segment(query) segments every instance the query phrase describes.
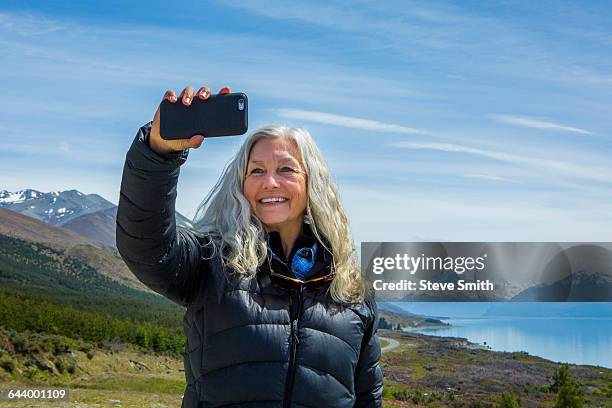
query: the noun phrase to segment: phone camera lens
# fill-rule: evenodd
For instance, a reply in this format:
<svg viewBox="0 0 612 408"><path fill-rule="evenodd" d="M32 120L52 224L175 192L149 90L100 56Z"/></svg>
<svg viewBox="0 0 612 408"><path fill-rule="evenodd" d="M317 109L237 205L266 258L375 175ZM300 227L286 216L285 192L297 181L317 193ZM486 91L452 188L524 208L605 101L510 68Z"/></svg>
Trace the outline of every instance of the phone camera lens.
<svg viewBox="0 0 612 408"><path fill-rule="evenodd" d="M243 98L239 98L241 99L238 99L238 109L239 111L243 111L245 107L245 100Z"/></svg>

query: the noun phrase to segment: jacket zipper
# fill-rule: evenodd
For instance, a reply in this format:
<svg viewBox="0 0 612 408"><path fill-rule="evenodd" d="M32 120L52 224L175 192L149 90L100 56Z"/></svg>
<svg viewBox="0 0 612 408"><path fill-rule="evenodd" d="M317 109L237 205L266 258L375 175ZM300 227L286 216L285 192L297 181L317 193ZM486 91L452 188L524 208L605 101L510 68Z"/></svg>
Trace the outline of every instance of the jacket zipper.
<svg viewBox="0 0 612 408"><path fill-rule="evenodd" d="M291 296L291 308L290 312L291 316L290 354L289 364L285 389L284 408L290 408L291 402L297 362L296 363L297 348L299 341L298 328L302 310L302 298L303 286L301 286L297 292L297 303L293 301L296 297L293 293Z"/></svg>
<svg viewBox="0 0 612 408"><path fill-rule="evenodd" d="M284 400L283 407L286 408L290 408L292 397L297 361L297 347L300 341L299 338L299 322L302 312L303 301L302 297L304 286L300 285L298 290L292 293L291 294L290 314L291 322L291 331L289 340L290 353L287 376L285 386ZM291 271L290 267L272 251L270 250L272 256L290 271Z"/></svg>

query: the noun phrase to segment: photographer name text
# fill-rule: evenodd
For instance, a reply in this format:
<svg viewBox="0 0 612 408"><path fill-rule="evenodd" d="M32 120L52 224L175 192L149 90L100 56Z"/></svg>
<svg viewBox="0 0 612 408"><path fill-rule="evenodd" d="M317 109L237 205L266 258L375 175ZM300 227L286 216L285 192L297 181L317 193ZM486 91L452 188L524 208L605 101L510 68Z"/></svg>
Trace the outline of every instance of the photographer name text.
<svg viewBox="0 0 612 408"><path fill-rule="evenodd" d="M494 291L494 283L489 280L478 280L474 282L469 282L462 279L456 282L434 282L424 279L422 279L417 282L409 280L403 280L391 282L385 282L382 280L374 280L373 285L374 289L378 291Z"/></svg>

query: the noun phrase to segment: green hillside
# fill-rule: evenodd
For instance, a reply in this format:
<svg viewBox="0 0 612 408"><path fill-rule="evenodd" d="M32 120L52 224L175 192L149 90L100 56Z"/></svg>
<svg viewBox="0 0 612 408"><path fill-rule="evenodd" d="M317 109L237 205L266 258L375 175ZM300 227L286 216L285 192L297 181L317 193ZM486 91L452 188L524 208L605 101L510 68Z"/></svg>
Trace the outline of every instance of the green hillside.
<svg viewBox="0 0 612 408"><path fill-rule="evenodd" d="M181 321L184 309L159 296L129 288L101 274L78 258L68 255L63 250L44 244L31 242L16 238L0 235L0 326L20 332L28 330L36 332L61 335L93 342L116 340L141 346L146 349L179 353L183 351L184 341L181 331Z"/></svg>

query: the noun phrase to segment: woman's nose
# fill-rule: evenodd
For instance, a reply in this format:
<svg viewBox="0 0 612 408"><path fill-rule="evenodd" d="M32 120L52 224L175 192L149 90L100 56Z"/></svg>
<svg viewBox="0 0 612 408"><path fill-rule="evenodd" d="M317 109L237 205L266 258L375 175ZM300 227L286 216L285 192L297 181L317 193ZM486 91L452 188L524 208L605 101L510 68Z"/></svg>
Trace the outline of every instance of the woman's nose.
<svg viewBox="0 0 612 408"><path fill-rule="evenodd" d="M263 188L270 189L277 188L281 185L280 184L276 177L278 176L273 172L268 172L265 176L263 182Z"/></svg>

